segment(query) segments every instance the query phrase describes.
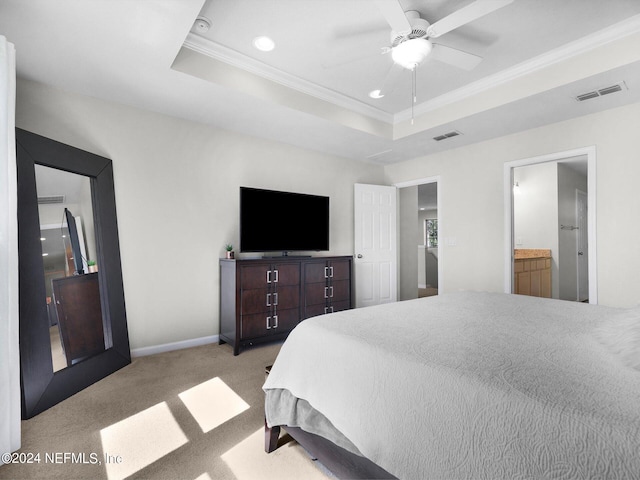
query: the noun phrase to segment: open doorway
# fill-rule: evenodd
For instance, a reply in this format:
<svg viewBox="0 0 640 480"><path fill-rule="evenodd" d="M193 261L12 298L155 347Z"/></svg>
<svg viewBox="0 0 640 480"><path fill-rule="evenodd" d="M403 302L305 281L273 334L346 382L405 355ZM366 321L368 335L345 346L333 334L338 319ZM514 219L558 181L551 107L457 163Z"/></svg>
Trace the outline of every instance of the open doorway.
<svg viewBox="0 0 640 480"><path fill-rule="evenodd" d="M515 293L574 301L597 303L597 284L595 250L595 147L581 149L512 162L505 164L505 217L506 232L505 292Z"/></svg>
<svg viewBox="0 0 640 480"><path fill-rule="evenodd" d="M418 297L424 297L438 295L438 216L437 193L438 184L435 182L417 186L418 190L418 227L422 234L418 248Z"/></svg>
<svg viewBox="0 0 640 480"><path fill-rule="evenodd" d="M399 300L406 300L421 297L437 295L441 286L442 259L440 255L438 238L442 223L441 212L439 208L439 177L432 177L394 185L398 188L399 226L398 230L399 258Z"/></svg>

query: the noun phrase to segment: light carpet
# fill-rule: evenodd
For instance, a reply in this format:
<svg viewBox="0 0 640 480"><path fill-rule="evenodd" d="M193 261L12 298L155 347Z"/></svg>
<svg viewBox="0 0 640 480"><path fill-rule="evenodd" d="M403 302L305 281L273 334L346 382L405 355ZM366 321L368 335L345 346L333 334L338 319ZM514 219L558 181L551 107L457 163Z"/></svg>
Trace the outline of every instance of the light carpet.
<svg viewBox="0 0 640 480"><path fill-rule="evenodd" d="M331 476L294 441L287 442L271 454L264 453L264 394L261 388L265 378L265 366L273 364L281 344L253 347L234 357L230 346L214 344L134 359L130 365L33 418L22 422L21 461L33 463L0 465L0 479L119 479L123 478L211 480L296 479L325 479Z"/></svg>

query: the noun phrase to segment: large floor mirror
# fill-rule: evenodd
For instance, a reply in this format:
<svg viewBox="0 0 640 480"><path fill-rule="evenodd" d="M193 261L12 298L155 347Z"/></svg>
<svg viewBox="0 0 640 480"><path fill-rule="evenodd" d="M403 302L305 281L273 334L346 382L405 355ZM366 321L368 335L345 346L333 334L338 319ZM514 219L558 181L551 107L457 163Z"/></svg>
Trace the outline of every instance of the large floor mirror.
<svg viewBox="0 0 640 480"><path fill-rule="evenodd" d="M115 202L112 165L110 160L17 128L18 219L20 310L20 336L22 399L22 417L30 418L130 363L130 356L122 280Z"/></svg>

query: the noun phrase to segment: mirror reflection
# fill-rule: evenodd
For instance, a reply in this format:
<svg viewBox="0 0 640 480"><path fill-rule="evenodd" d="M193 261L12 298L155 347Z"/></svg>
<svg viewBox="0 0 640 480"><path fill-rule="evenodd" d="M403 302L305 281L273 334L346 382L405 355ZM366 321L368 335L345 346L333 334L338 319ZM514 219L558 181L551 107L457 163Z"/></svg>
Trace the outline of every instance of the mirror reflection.
<svg viewBox="0 0 640 480"><path fill-rule="evenodd" d="M88 177L43 166L35 165L37 194L47 307L50 333L53 370L57 371L105 351L105 334L100 295L98 266L95 262L97 256L90 181Z"/></svg>

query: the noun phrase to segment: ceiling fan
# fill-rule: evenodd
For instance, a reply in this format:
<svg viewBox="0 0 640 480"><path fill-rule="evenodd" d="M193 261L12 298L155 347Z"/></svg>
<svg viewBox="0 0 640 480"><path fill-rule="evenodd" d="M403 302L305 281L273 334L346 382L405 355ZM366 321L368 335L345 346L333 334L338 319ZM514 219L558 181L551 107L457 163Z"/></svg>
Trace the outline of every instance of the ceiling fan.
<svg viewBox="0 0 640 480"><path fill-rule="evenodd" d="M414 73L413 102L415 104L415 68L428 57L465 70L470 70L474 68L482 61L482 57L431 41L432 40L505 6L513 2L513 0L477 0L432 24L420 17L419 11L404 11L398 0L374 0L392 30L390 39L391 46L383 48L383 53L391 53L394 62L387 75L381 89L370 93L373 98L382 98L385 94L392 90L398 77L404 69L410 70Z"/></svg>

